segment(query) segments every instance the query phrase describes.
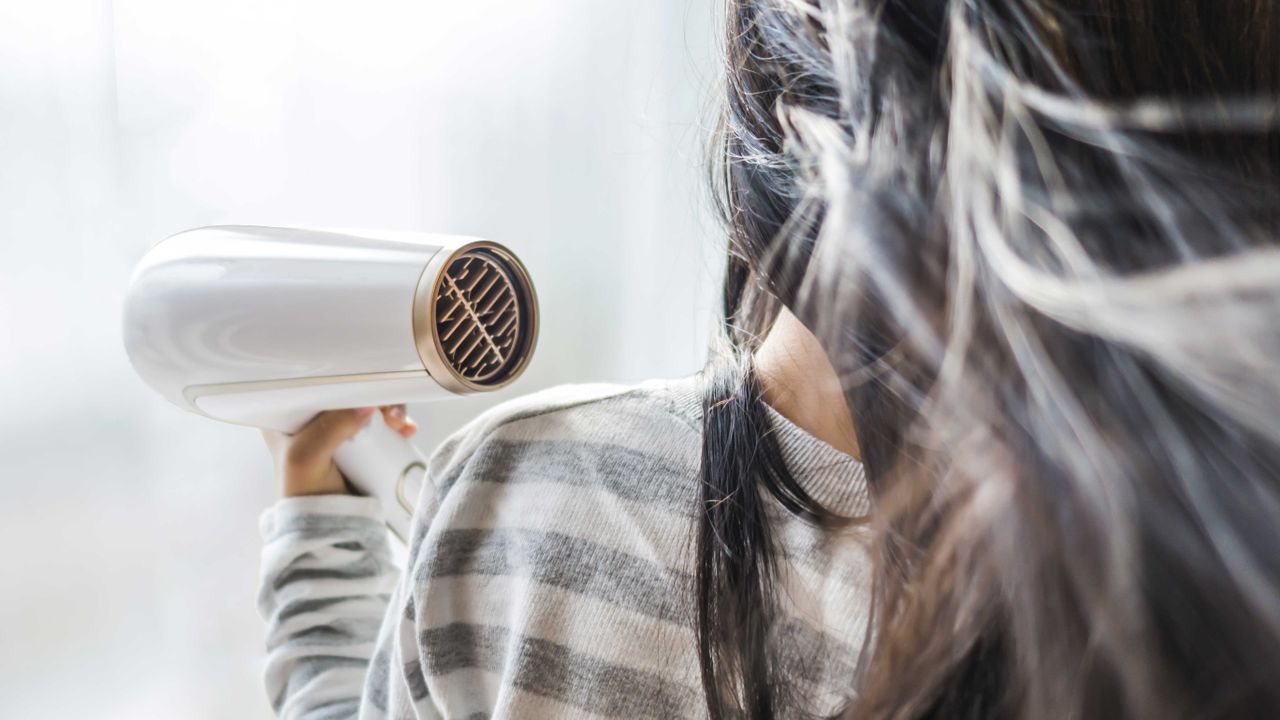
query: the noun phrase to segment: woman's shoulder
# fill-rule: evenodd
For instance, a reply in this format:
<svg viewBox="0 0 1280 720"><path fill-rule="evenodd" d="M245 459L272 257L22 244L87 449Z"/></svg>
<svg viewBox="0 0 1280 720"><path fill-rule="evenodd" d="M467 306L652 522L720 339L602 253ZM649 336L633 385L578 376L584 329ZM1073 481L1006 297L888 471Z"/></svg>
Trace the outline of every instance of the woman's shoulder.
<svg viewBox="0 0 1280 720"><path fill-rule="evenodd" d="M584 471L592 476L625 474L640 469L686 475L697 466L700 442L700 393L696 376L672 380L654 380L628 385L598 383L561 385L509 400L484 412L442 443L429 460L429 472L438 489L445 490L467 472L482 473L491 480L521 474L532 478L552 473L558 476Z"/></svg>
<svg viewBox="0 0 1280 720"><path fill-rule="evenodd" d="M632 385L578 385L557 387L503 403L479 417L444 443L431 462L437 495L424 500L409 552L409 601L404 611L413 621L421 668L437 698L476 698L500 685L515 715L562 715L571 704L612 715L630 708L657 707L670 716L694 715L700 706L695 657L688 652L690 553L700 433L689 383L656 381Z"/></svg>

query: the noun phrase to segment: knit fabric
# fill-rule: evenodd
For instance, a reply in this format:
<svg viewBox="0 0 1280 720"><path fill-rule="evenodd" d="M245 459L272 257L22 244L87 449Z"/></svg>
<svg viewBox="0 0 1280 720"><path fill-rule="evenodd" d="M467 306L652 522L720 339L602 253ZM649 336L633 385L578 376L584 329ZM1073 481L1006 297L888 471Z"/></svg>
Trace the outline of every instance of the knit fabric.
<svg viewBox="0 0 1280 720"><path fill-rule="evenodd" d="M283 718L666 718L706 716L697 659L693 584L701 417L700 387L696 377L631 386L580 385L557 388L499 405L451 437L432 456L402 570L394 565L377 502L369 498L334 496L285 498L262 514L264 541L260 609L268 624L265 681L274 710ZM857 652L867 629L869 565L862 526L835 531L816 528L772 503L771 523L779 556L779 608L770 642L797 710L822 716L837 712L851 698ZM772 427L789 469L810 494L838 515L865 516L870 504L861 465L770 410Z"/></svg>

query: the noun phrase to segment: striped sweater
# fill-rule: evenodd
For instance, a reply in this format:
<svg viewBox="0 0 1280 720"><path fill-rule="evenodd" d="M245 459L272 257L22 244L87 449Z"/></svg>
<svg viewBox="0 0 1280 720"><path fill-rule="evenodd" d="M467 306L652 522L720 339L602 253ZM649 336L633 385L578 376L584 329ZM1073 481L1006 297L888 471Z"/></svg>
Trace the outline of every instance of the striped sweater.
<svg viewBox="0 0 1280 720"><path fill-rule="evenodd" d="M706 716L697 660L692 583L700 435L700 393L696 378L626 387L593 385L557 388L503 404L479 417L444 443L429 462L429 481L419 499L404 571L393 564L376 501L352 496L286 497L264 513L260 526L265 540L259 607L268 624L265 681L273 708L282 718L670 718ZM848 702L856 657L867 623L868 567L863 530L821 531L774 506L772 520L780 555L780 611L771 641L785 676L809 714L831 715ZM771 411L772 424L789 468L816 499L843 515L866 515L869 502L860 464Z"/></svg>

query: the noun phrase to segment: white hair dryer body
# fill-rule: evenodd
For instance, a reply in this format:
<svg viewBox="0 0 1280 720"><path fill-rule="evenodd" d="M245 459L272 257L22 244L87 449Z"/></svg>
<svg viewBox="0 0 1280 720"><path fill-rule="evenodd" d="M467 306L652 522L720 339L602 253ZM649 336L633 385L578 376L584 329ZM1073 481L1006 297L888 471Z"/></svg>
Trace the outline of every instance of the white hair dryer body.
<svg viewBox="0 0 1280 720"><path fill-rule="evenodd" d="M127 354L141 378L170 401L193 412L222 421L293 432L322 410L429 401L501 388L518 378L532 356L538 333L538 302L526 269L512 253L496 243L470 238L412 233L310 230L247 226L215 226L186 231L162 241L148 252L135 271L125 306L124 335ZM346 478L360 491L379 498L391 529L405 540L425 470L424 456L376 415L368 427L338 450L334 458Z"/></svg>

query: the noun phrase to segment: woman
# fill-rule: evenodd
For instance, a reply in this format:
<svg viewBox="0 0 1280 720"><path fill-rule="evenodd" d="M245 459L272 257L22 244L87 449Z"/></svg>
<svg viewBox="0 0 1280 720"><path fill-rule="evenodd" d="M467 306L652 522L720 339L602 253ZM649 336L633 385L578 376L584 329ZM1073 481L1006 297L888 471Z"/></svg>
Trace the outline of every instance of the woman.
<svg viewBox="0 0 1280 720"><path fill-rule="evenodd" d="M700 378L630 388L565 388L507 405L476 421L435 454L404 576L396 584L372 504L344 496L328 453L369 417L354 411L326 414L298 435L275 441L287 495L268 515L263 606L272 622L268 683L283 715L302 717L548 716L835 716L866 718L1280 717L1280 162L1280 3L1248 0L731 0L727 16L728 100L720 133L718 182L731 240L724 295L726 342Z"/></svg>

